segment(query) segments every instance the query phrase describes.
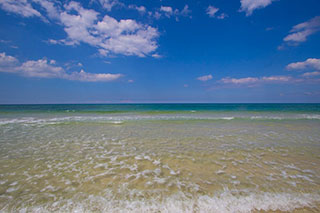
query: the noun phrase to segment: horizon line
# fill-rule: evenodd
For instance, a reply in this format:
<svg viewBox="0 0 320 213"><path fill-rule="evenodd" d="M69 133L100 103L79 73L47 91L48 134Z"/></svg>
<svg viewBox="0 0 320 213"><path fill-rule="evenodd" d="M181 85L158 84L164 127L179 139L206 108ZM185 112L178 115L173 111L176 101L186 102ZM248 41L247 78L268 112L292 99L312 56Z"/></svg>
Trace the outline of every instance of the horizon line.
<svg viewBox="0 0 320 213"><path fill-rule="evenodd" d="M320 104L320 102L95 102L90 102L76 103L72 102L68 103L61 103L58 102L54 103L0 103L0 105L122 105L131 105L138 104Z"/></svg>

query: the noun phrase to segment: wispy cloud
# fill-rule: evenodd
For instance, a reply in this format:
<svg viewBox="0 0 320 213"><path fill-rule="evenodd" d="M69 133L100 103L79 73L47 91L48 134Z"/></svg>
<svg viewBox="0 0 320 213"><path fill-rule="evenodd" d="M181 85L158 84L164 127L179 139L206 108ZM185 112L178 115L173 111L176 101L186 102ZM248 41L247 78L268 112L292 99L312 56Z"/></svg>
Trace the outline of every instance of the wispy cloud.
<svg viewBox="0 0 320 213"><path fill-rule="evenodd" d="M122 74L98 73L88 73L83 70L79 72L73 72L69 73L62 67L56 65L56 61L54 60L41 59L37 60L30 60L20 64L19 60L15 57L6 55L6 53L0 53L0 72L14 73L23 76L27 77L46 78L57 78L71 80L75 81L92 82L104 82L113 81L123 76Z"/></svg>
<svg viewBox="0 0 320 213"><path fill-rule="evenodd" d="M208 75L206 75L198 77L197 80L203 81L207 81L212 79L214 77L210 74Z"/></svg>
<svg viewBox="0 0 320 213"><path fill-rule="evenodd" d="M241 6L240 11L246 13L246 17L247 16L253 15L252 14L254 10L264 8L271 4L274 0L240 0Z"/></svg>
<svg viewBox="0 0 320 213"><path fill-rule="evenodd" d="M156 53L152 54L152 57L155 58L162 58L164 56L157 54L159 53Z"/></svg>
<svg viewBox="0 0 320 213"><path fill-rule="evenodd" d="M129 5L128 8L131 9L136 10L140 13L142 14L146 13L147 9L146 11L146 7L142 6L133 5Z"/></svg>
<svg viewBox="0 0 320 213"><path fill-rule="evenodd" d="M167 17L169 17L173 14L173 10L172 7L166 6L161 6L160 9L160 11L164 13Z"/></svg>
<svg viewBox="0 0 320 213"><path fill-rule="evenodd" d="M24 17L30 17L34 16L38 17L42 17L41 13L32 7L32 5L26 0L0 0L0 5L2 9L8 12L13 13L20 15Z"/></svg>
<svg viewBox="0 0 320 213"><path fill-rule="evenodd" d="M168 18L173 17L175 17L175 20L178 21L180 16L187 17L191 18L191 10L190 10L188 5L185 5L183 9L182 10L176 9L171 8L173 7L167 6L162 6L156 11L154 13L150 12L149 11L149 15L153 16L157 19L159 19L164 16Z"/></svg>
<svg viewBox="0 0 320 213"><path fill-rule="evenodd" d="M5 40L1 39L0 42L0 43L7 44L11 42L10 40Z"/></svg>
<svg viewBox="0 0 320 213"><path fill-rule="evenodd" d="M220 9L213 6L209 5L207 9L206 10L207 15L212 18L224 19L224 18L228 17L228 15L224 13L222 13L218 14L218 12Z"/></svg>
<svg viewBox="0 0 320 213"><path fill-rule="evenodd" d="M304 77L310 77L319 76L320 74L320 72L319 71L316 71L312 72L307 72L301 75Z"/></svg>
<svg viewBox="0 0 320 213"><path fill-rule="evenodd" d="M2 52L4 53L0 53L0 67L2 68L10 66L15 65L18 61L15 57L7 55L5 54L7 53Z"/></svg>
<svg viewBox="0 0 320 213"><path fill-rule="evenodd" d="M310 58L306 60L301 62L296 62L288 64L286 67L287 70L306 71L304 70L315 70L317 71L310 72L306 72L301 75L303 77L310 78L315 77L320 75L320 59L314 58Z"/></svg>
<svg viewBox="0 0 320 213"><path fill-rule="evenodd" d="M311 69L320 70L320 59L314 58L310 58L306 60L301 62L296 62L288 64L286 67L289 70L300 70Z"/></svg>
<svg viewBox="0 0 320 213"><path fill-rule="evenodd" d="M59 19L60 12L61 12L56 1L40 0L32 0L32 2L39 4L46 12L49 18L54 19Z"/></svg>
<svg viewBox="0 0 320 213"><path fill-rule="evenodd" d="M88 73L83 70L79 71L81 72L74 72L65 76L65 79L78 81L91 82L107 82L116 80L124 75L120 74L116 74L104 73Z"/></svg>
<svg viewBox="0 0 320 213"><path fill-rule="evenodd" d="M251 84L266 83L272 83L290 82L292 79L292 77L288 76L265 76L261 77L254 77L236 78L231 78L229 77L221 79L220 82L226 84L245 85Z"/></svg>
<svg viewBox="0 0 320 213"><path fill-rule="evenodd" d="M94 0L96 1L100 3L100 4L103 8L109 10L107 11L111 11L112 8L117 5L121 5L121 3L117 0Z"/></svg>
<svg viewBox="0 0 320 213"><path fill-rule="evenodd" d="M288 82L292 80L292 77L290 76L270 76L268 77L264 77L260 78L261 81L266 82Z"/></svg>
<svg viewBox="0 0 320 213"><path fill-rule="evenodd" d="M230 78L229 77L221 79L221 82L227 84L242 84L255 83L259 81L259 80L260 79L251 77L241 78Z"/></svg>
<svg viewBox="0 0 320 213"><path fill-rule="evenodd" d="M307 39L307 37L319 31L320 31L320 16L317 16L305 22L299 24L292 27L289 34L283 39L284 41L285 42L290 45L297 45L302 42L305 42Z"/></svg>

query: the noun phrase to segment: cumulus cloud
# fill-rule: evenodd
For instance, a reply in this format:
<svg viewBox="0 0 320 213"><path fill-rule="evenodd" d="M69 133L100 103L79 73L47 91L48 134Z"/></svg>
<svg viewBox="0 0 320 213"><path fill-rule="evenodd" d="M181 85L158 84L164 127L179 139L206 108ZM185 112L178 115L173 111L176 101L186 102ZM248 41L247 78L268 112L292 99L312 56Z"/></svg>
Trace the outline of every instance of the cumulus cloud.
<svg viewBox="0 0 320 213"><path fill-rule="evenodd" d="M37 16L46 19L36 10L32 6L30 2L37 4L38 8L45 11L50 19L56 21L62 26L67 35L67 38L57 39L50 38L47 42L52 44L73 45L78 45L82 43L88 44L97 48L100 54L105 56L117 54L128 55L133 55L141 57L152 55L158 46L156 39L158 38L159 34L158 30L153 27L139 23L134 20L130 19L117 20L107 15L103 17L97 12L95 10L83 8L79 2L71 1L64 5L63 6L55 1L43 0L0 0L0 5L2 9L22 15L26 17ZM112 7L118 1L103 0L99 0L100 4L107 9ZM140 11L144 11L146 9L143 6L135 8Z"/></svg>
<svg viewBox="0 0 320 213"><path fill-rule="evenodd" d="M89 30L94 24L97 19L98 14L96 11L82 8L80 4L76 2L70 2L69 4L65 6L66 11L62 12L60 16L61 23L64 25L64 29L68 36L68 39L72 41L76 44L79 44L79 42L83 42L87 43L91 45L96 45L100 42L99 39L92 35ZM76 14L75 14L71 12L76 12Z"/></svg>
<svg viewBox="0 0 320 213"><path fill-rule="evenodd" d="M73 45L77 45L82 42L98 48L101 55L113 54L134 55L141 57L143 57L150 54L156 50L158 46L156 40L159 35L157 29L150 26L141 24L131 19L126 19L118 21L110 16L106 15L99 22L98 17L99 13L93 10L83 8L78 2L71 2L65 6L66 11L62 12L61 17L61 21L68 36L68 38L57 41L53 40L53 42Z"/></svg>
<svg viewBox="0 0 320 213"><path fill-rule="evenodd" d="M35 61L33 60L28 61L24 62L21 66L16 67L16 71L25 76L30 77L49 78L62 78L65 73L62 67L52 65L56 62L51 63L47 61L49 60L44 59L40 59Z"/></svg>
<svg viewBox="0 0 320 213"><path fill-rule="evenodd" d="M223 13L220 13L220 15L217 14L220 9L213 6L209 5L207 9L206 10L206 11L208 15L208 16L213 18L214 17L219 19L223 19L227 17L227 14Z"/></svg>
<svg viewBox="0 0 320 213"><path fill-rule="evenodd" d="M117 79L123 76L122 74L98 73L88 73L83 70L79 72L75 72L69 73L62 67L55 65L57 61L53 60L42 59L36 60L30 60L25 62L21 64L19 62L15 57L6 55L6 53L0 53L0 72L4 72L13 73L27 77L48 78L57 78L71 80L75 81L94 82L103 82L112 81Z"/></svg>
<svg viewBox="0 0 320 213"><path fill-rule="evenodd" d="M271 4L274 0L240 0L241 6L240 11L242 11L246 13L246 17L247 16L253 15L252 14L254 10L264 8Z"/></svg>
<svg viewBox="0 0 320 213"><path fill-rule="evenodd" d="M207 81L212 79L213 78L211 74L208 75L202 76L201 76L196 79L202 81Z"/></svg>
<svg viewBox="0 0 320 213"><path fill-rule="evenodd" d="M320 59L314 58L310 58L302 62L297 62L288 64L286 68L289 70L298 70L311 69L320 70Z"/></svg>
<svg viewBox="0 0 320 213"><path fill-rule="evenodd" d="M220 82L224 83L225 84L234 84L238 85L245 84L250 84L274 82L289 82L293 78L289 76L265 76L263 77L255 77L237 78L229 78L229 77L221 79Z"/></svg>
<svg viewBox="0 0 320 213"><path fill-rule="evenodd" d="M307 37L319 31L320 31L320 16L317 16L307 21L294 26L293 27L290 31L290 32L283 40L289 44L290 45L291 44L296 45L307 40Z"/></svg>

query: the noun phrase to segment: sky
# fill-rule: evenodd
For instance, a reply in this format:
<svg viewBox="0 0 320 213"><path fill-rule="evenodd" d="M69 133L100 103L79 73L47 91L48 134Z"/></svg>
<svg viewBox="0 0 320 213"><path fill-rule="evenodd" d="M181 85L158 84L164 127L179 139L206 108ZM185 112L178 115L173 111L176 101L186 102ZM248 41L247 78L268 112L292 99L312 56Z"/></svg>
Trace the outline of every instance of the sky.
<svg viewBox="0 0 320 213"><path fill-rule="evenodd" d="M80 103L239 103L320 102L320 0L315 0L182 0L173 1L165 0L88 0L84 1L54 0L0 0L0 104Z"/></svg>

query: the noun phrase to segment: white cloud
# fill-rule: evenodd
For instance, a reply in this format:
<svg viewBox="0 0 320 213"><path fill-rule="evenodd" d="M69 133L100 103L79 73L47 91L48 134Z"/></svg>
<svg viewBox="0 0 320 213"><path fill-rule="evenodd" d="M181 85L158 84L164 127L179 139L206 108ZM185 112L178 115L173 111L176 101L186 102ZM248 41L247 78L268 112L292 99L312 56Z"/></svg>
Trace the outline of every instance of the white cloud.
<svg viewBox="0 0 320 213"><path fill-rule="evenodd" d="M146 13L146 8L144 6L130 5L127 7L130 9L138 10L137 11L142 14Z"/></svg>
<svg viewBox="0 0 320 213"><path fill-rule="evenodd" d="M31 60L26 62L25 62L20 66L16 68L17 72L19 72L24 75L28 77L32 77L49 78L62 78L65 73L62 67L58 67L53 65L45 59L40 59L36 61Z"/></svg>
<svg viewBox="0 0 320 213"><path fill-rule="evenodd" d="M80 81L87 82L104 82L113 81L123 76L122 74L114 74L104 73L100 74L92 73L87 73L83 70L79 71L81 72L74 72L70 74L68 74L63 78L70 80Z"/></svg>
<svg viewBox="0 0 320 213"><path fill-rule="evenodd" d="M66 5L65 6L66 11L62 12L60 16L60 19L62 23L65 27L64 29L68 35L68 39L74 41L76 45L77 44L81 41L87 43L91 45L97 45L100 41L90 33L89 28L91 28L94 24L97 19L98 14L96 11L82 8L80 4L76 2L73 1ZM77 14L73 13L71 12L76 12Z"/></svg>
<svg viewBox="0 0 320 213"><path fill-rule="evenodd" d="M43 8L45 9L47 13L49 18L55 19L59 19L60 12L58 7L54 4L56 3L55 1L41 0L31 0L34 2L38 4Z"/></svg>
<svg viewBox="0 0 320 213"><path fill-rule="evenodd" d="M166 16L170 17L173 13L173 11L172 7L166 6L161 6L160 9L160 11L164 12Z"/></svg>
<svg viewBox="0 0 320 213"><path fill-rule="evenodd" d="M15 57L6 55L6 53L2 52L4 53L0 53L0 66L7 66L16 64L18 61Z"/></svg>
<svg viewBox="0 0 320 213"><path fill-rule="evenodd" d="M290 34L288 35L283 39L284 41L289 43L290 44L298 44L307 40L307 37L319 31L320 31L320 16L317 16L307 21L294 26L290 31Z"/></svg>
<svg viewBox="0 0 320 213"><path fill-rule="evenodd" d="M162 58L163 56L156 53L151 55L153 56L151 57L158 58Z"/></svg>
<svg viewBox="0 0 320 213"><path fill-rule="evenodd" d="M189 14L191 14L191 10L190 10L188 5L185 5L183 9L181 10L180 15L185 16L189 16L190 18Z"/></svg>
<svg viewBox="0 0 320 213"><path fill-rule="evenodd" d="M240 0L241 6L240 11L246 12L246 16L250 16L254 10L264 8L271 4L273 0Z"/></svg>
<svg viewBox="0 0 320 213"><path fill-rule="evenodd" d="M26 0L0 0L0 4L2 9L6 11L11 13L15 13L24 17L30 17L34 16L41 17L43 16L38 11L34 9L30 3Z"/></svg>
<svg viewBox="0 0 320 213"><path fill-rule="evenodd" d="M213 6L209 5L207 9L206 10L206 11L209 16L209 17L213 18L214 17L220 19L224 19L224 18L228 17L228 15L224 13L220 13L219 15L217 14L220 9Z"/></svg>
<svg viewBox="0 0 320 213"><path fill-rule="evenodd" d="M286 68L289 70L296 70L311 69L320 70L320 59L314 58L310 58L302 62L297 62L288 64Z"/></svg>
<svg viewBox="0 0 320 213"><path fill-rule="evenodd" d="M1 43L2 43L6 44L12 42L9 40L5 40L1 39L0 42Z"/></svg>
<svg viewBox="0 0 320 213"><path fill-rule="evenodd" d="M219 10L220 9L213 6L209 5L211 6L208 6L207 10L206 10L208 15L210 16L208 17L215 17L216 14Z"/></svg>
<svg viewBox="0 0 320 213"><path fill-rule="evenodd" d="M228 17L228 15L224 13L222 13L216 17L219 19L223 19Z"/></svg>
<svg viewBox="0 0 320 213"><path fill-rule="evenodd" d="M202 76L201 76L196 79L202 81L207 81L212 79L213 78L211 74L208 75Z"/></svg>
<svg viewBox="0 0 320 213"><path fill-rule="evenodd" d="M102 7L108 10L109 11L111 11L112 7L116 6L116 5L120 4L120 2L116 0L98 0Z"/></svg>
<svg viewBox="0 0 320 213"><path fill-rule="evenodd" d="M245 84L252 84L259 83L281 82L288 82L292 80L293 79L289 76L266 76L262 77L255 77L237 78L229 78L229 77L221 79L220 82L227 84L238 84L236 85Z"/></svg>
<svg viewBox="0 0 320 213"><path fill-rule="evenodd" d="M60 8L59 7L61 3L57 1L51 0L53 1L47 0L0 0L0 5L2 9L8 12L13 13L20 15L24 17L40 17L43 21L48 22L47 18L46 18L40 13L41 9L46 11L47 14L49 18L54 19L59 19ZM38 10L36 9L38 6Z"/></svg>
<svg viewBox="0 0 320 213"><path fill-rule="evenodd" d="M161 12L160 14L157 10L154 14L154 16L156 19L160 19L161 17ZM152 12L150 12L149 15L152 15Z"/></svg>
<svg viewBox="0 0 320 213"><path fill-rule="evenodd" d="M316 71L312 72L307 72L301 75L304 77L310 77L319 76L320 74L320 72L319 71Z"/></svg>
<svg viewBox="0 0 320 213"><path fill-rule="evenodd" d="M50 40L51 43L60 43L73 45L77 45L82 42L99 48L99 53L105 56L109 54L138 55L136 56L143 57L150 54L158 48L157 43L155 40L159 35L157 29L150 26L141 24L131 19L126 19L118 21L110 16L106 15L99 22L98 17L99 13L93 10L83 8L79 3L71 2L67 5L65 5L66 10L61 15L61 21L69 38L57 41L55 40Z"/></svg>
<svg viewBox="0 0 320 213"><path fill-rule="evenodd" d="M246 78L240 78L238 79L234 78L230 78L229 77L221 79L221 82L229 84L229 83L234 84L241 84L254 83L259 81L259 79L257 78L248 77Z"/></svg>
<svg viewBox="0 0 320 213"><path fill-rule="evenodd" d="M45 10L49 18L55 20L64 27L67 37L62 39L50 39L46 42L53 44L72 45L78 45L82 43L88 44L97 48L100 54L104 56L115 54L130 55L135 55L141 57L152 55L158 46L156 39L158 38L159 34L157 29L147 25L141 24L131 19L117 20L107 15L105 15L102 19L99 13L94 10L83 8L80 3L74 1L70 1L62 7L58 2L45 0L29 0L44 10ZM34 16L38 16L45 20L47 20L39 12L35 10L27 0L0 0L0 6L5 10L17 13L26 17ZM111 9L111 6L116 4L117 1L103 0L99 0L102 6ZM146 9L143 6L135 8L140 11L144 11Z"/></svg>
<svg viewBox="0 0 320 213"><path fill-rule="evenodd" d="M150 12L149 15L153 15L156 19L160 19L163 15L167 17L168 18L173 17L171 16L175 17L176 21L179 21L179 16L182 16L191 18L191 10L190 10L188 5L185 5L183 9L181 11L177 9L173 9L172 7L168 6L161 6L159 10L154 12L155 13Z"/></svg>
<svg viewBox="0 0 320 213"><path fill-rule="evenodd" d="M98 73L88 73L83 70L77 72L67 73L64 68L56 65L56 61L54 60L41 59L37 60L30 60L20 64L18 60L12 56L8 56L4 53L0 53L0 72L4 72L15 73L26 77L49 78L57 78L71 80L75 81L96 82L103 82L112 81L117 79L123 76L122 74Z"/></svg>
<svg viewBox="0 0 320 213"><path fill-rule="evenodd" d="M263 77L260 79L261 81L270 82L278 81L279 82L287 82L293 79L289 76L270 76L268 77Z"/></svg>

